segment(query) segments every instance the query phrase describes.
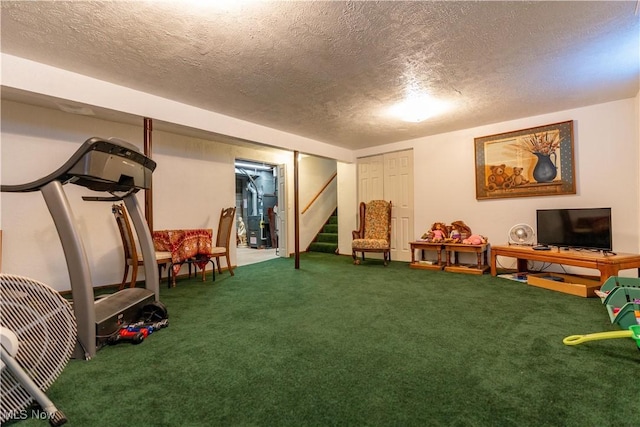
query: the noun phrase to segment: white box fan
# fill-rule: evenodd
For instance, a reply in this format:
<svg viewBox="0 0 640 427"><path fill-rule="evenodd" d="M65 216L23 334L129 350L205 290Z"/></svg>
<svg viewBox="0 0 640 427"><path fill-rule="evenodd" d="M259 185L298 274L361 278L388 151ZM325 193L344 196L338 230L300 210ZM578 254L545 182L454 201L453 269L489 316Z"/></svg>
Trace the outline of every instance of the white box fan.
<svg viewBox="0 0 640 427"><path fill-rule="evenodd" d="M508 234L508 241L510 245L515 245L532 246L535 242L535 233L532 227L528 224L520 223L522 224L517 224L512 227L511 228Z"/></svg>
<svg viewBox="0 0 640 427"><path fill-rule="evenodd" d="M65 415L54 406L44 393L59 376L70 359L76 343L76 322L71 305L55 290L40 282L20 276L0 274L0 338L1 348L0 424L14 418L23 419L31 413L27 410L35 400L46 415L37 415L41 419L47 418L51 425L59 426L67 422Z"/></svg>

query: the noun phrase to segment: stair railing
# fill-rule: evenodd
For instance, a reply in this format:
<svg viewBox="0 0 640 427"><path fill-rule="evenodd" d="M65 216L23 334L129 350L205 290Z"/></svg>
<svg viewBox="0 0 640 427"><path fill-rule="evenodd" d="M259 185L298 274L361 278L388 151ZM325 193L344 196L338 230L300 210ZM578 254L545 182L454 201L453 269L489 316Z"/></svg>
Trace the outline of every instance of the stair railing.
<svg viewBox="0 0 640 427"><path fill-rule="evenodd" d="M320 196L324 191L337 176L337 172L335 172L329 179L322 188L312 199L308 204L301 212L301 214L304 214L313 204Z"/></svg>

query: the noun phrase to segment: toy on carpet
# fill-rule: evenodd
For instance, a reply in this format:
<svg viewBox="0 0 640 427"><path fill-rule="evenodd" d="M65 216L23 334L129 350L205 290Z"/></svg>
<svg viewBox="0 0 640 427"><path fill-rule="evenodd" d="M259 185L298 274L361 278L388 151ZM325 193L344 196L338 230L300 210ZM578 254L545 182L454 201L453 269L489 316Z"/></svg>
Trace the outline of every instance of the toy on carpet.
<svg viewBox="0 0 640 427"><path fill-rule="evenodd" d="M640 324L638 325L633 325L629 326L629 330L612 331L606 332L595 333L584 335L572 335L563 339L563 343L566 345L575 345L590 341L623 338L630 338L634 339L639 350L640 350Z"/></svg>
<svg viewBox="0 0 640 427"><path fill-rule="evenodd" d="M166 318L156 322L146 322L142 321L132 324L121 326L118 331L111 335L108 340L108 344L112 345L122 341L130 342L133 344L139 344L152 333L157 330L168 327L168 319Z"/></svg>

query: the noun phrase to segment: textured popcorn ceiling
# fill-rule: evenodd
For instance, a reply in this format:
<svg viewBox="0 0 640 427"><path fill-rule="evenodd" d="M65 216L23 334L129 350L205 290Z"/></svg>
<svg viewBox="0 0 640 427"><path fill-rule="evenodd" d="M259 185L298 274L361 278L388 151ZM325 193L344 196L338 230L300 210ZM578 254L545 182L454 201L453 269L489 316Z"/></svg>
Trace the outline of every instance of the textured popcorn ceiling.
<svg viewBox="0 0 640 427"><path fill-rule="evenodd" d="M355 149L635 96L638 92L640 35L636 1L540 2L341 2L231 2L227 9L213 6L221 2L194 2L124 1L101 2L1 1L1 50L7 53L327 143ZM419 123L403 122L383 114L386 108L402 99L411 84L454 104L450 112ZM11 91L3 91L3 97L11 97Z"/></svg>

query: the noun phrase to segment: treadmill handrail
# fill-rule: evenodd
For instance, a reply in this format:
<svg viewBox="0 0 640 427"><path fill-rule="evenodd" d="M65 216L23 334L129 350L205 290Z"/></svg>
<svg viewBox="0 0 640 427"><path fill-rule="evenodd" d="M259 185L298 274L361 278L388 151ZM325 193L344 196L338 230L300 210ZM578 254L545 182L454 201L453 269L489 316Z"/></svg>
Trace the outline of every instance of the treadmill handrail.
<svg viewBox="0 0 640 427"><path fill-rule="evenodd" d="M68 182L72 182L75 175L68 173L86 154L94 150L121 155L117 152L123 148L131 152L130 155L134 156L136 162L153 171L157 165L154 161L140 153L139 149L135 146L125 141L114 138L105 139L98 137L93 137L86 140L74 154L60 168L48 175L34 181L22 184L4 184L0 185L0 192L27 192L38 191L47 184L54 181L60 181L63 185Z"/></svg>
<svg viewBox="0 0 640 427"><path fill-rule="evenodd" d="M82 196L83 201L92 201L113 202L122 201L126 197L131 194L137 193L139 189L133 188L121 195L117 195L112 192L110 197L98 196Z"/></svg>

